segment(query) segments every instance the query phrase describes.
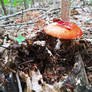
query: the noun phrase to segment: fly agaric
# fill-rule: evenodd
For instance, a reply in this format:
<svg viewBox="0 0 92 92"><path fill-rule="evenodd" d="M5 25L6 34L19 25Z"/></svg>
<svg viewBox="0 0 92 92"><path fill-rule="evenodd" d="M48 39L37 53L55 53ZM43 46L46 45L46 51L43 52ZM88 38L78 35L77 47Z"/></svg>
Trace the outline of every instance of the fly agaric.
<svg viewBox="0 0 92 92"><path fill-rule="evenodd" d="M82 32L80 28L75 24L71 22L57 21L55 22L50 24L44 27L44 29L45 33L54 37L62 39L74 39L78 38L82 36Z"/></svg>

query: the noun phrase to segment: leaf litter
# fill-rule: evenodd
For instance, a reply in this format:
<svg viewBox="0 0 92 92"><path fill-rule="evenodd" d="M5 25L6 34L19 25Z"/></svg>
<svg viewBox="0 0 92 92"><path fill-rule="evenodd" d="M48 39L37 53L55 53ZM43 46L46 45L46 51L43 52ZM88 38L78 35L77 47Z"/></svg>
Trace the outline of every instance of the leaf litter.
<svg viewBox="0 0 92 92"><path fill-rule="evenodd" d="M0 66L2 66L1 70L0 71L4 71L1 73L4 74L6 78L10 73L10 72L14 72L12 73L18 72L20 77L21 77L22 89L25 90L27 91L25 92L30 92L33 90L37 91L37 90L34 85L39 89L39 92L43 90L46 92L46 88L48 91L49 89L52 91L59 92L58 90L56 91L55 87L51 85L53 85L62 81L66 80L71 73L74 66L76 62L76 53L80 52L81 55L84 63L87 75L88 80L89 82L89 84L92 88L92 64L91 66L92 57L91 59L92 53L92 46L91 27L91 13L90 9L86 6L82 8L80 8L72 9L71 14L71 21L79 25L83 31L84 34L83 35L81 39L78 39L73 42L72 40L61 40L61 44L59 49L55 49L57 42L57 38L52 37L44 33L43 28L46 25L52 22L54 18L60 18L60 9L53 10L49 13L41 18L38 19L38 21L32 24L23 25L11 26L1 27L1 30L5 30L5 32L0 33L0 44L3 46L0 48L4 50L0 50L0 58L1 56L0 62ZM38 18L36 17L40 16L40 12L43 12L44 14L44 11L38 11L36 12L32 11L25 14L23 15L26 16L19 19L21 20L17 19L20 17L18 16L16 17L14 21L14 23L21 23L26 22L33 18ZM74 89L74 84L69 83L65 83L67 84L64 84L61 90L63 90L60 92L75 92ZM19 45L18 42L13 40L19 35L23 36L23 41L21 37L19 37L19 43L21 39L21 45L20 43ZM4 40L6 36L6 44L10 44L8 47L4 46ZM6 55L8 61L5 65L6 59L5 60ZM1 82L2 80L2 76L0 80ZM37 79L33 79L37 77L39 78ZM4 36L1 34L5 34ZM29 84L31 85L33 86L29 86ZM28 19L23 19L26 18ZM76 72L77 74L77 69ZM2 81L1 84L2 86ZM30 15L30 19L29 17ZM25 37L25 41L24 39ZM35 80L35 84L34 83Z"/></svg>

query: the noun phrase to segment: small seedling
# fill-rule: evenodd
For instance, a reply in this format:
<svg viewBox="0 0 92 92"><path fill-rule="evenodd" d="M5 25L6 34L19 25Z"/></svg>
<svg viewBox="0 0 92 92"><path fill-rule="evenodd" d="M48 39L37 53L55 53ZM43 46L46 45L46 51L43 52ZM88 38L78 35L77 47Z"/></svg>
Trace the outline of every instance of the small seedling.
<svg viewBox="0 0 92 92"><path fill-rule="evenodd" d="M20 34L19 36L18 34L18 37L14 39L14 40L18 42L18 44L20 44L27 39Z"/></svg>

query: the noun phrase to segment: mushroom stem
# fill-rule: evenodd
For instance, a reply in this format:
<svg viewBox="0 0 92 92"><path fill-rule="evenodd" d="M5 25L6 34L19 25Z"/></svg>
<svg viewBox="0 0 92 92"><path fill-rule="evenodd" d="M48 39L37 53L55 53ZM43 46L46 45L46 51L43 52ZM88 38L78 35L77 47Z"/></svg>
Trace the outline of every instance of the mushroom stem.
<svg viewBox="0 0 92 92"><path fill-rule="evenodd" d="M65 50L68 49L68 47L73 46L75 45L75 41L73 40L68 39L66 40L66 39L57 39L57 42L55 47L55 50L60 50L61 47L64 49L65 49ZM62 46L61 46L62 45Z"/></svg>
<svg viewBox="0 0 92 92"><path fill-rule="evenodd" d="M57 42L55 48L57 50L59 50L62 43L59 38L58 40L57 38Z"/></svg>

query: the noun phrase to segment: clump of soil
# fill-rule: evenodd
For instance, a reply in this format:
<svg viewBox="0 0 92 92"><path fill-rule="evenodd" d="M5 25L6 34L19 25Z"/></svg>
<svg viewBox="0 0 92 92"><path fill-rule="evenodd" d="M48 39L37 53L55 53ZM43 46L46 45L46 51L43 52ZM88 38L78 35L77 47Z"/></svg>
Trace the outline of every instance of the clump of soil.
<svg viewBox="0 0 92 92"><path fill-rule="evenodd" d="M52 84L56 81L59 81L63 75L68 74L72 69L74 65L75 61L74 56L75 56L75 52L79 51L77 46L73 44L71 40L67 40L61 41L62 43L61 48L59 50L55 50L55 46L57 42L57 38L56 38L49 36L42 32L40 32L37 37L33 40L34 42L39 40L40 41L44 41L46 42L45 46L38 45L34 44L30 44L18 46L16 46L17 48L17 53L15 57L14 63L16 67L15 69L18 69L25 72L26 73L28 73L29 69L31 69L35 66L37 66L43 76L43 78L47 83ZM51 56L48 52L48 51L49 50L52 54ZM45 48L48 48L48 50L47 49Z"/></svg>

